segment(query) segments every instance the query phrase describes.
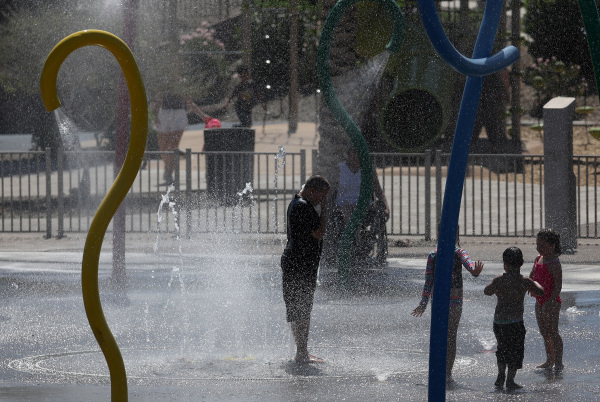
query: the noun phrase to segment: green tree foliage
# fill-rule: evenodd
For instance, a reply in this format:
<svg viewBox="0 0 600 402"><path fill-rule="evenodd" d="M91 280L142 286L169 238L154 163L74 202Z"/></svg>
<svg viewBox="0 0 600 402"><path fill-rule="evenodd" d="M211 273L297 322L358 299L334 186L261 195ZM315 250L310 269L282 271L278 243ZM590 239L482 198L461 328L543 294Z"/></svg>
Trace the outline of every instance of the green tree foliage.
<svg viewBox="0 0 600 402"><path fill-rule="evenodd" d="M39 97L39 79L45 59L53 47L67 35L85 29L102 29L122 37L123 27L123 11L119 2L80 0L74 8L74 1L64 0L35 1L31 0L9 0L0 7L0 12L5 19L0 20L0 104L3 112L0 118L0 133L36 133L41 143L48 144L47 137L55 131L52 115L44 110ZM176 90L190 95L200 104L220 102L230 91L231 59L213 52L223 49L205 24L180 36L178 44L170 41L167 20L160 9L150 7L146 2L140 2L133 52L142 73L149 101L156 99L156 95L165 90ZM103 133L115 121L120 71L118 63L106 49L94 46L80 49L72 53L63 64L59 73L57 85L64 112L80 129ZM257 2L254 6L253 35L263 35L275 25L276 46L253 39L253 58L257 73L253 78L266 84L279 85L283 92L289 87L289 5L287 1L274 0ZM301 86L315 88L315 61L318 21L317 6L309 0L298 0L300 12L299 66ZM257 64L264 64L264 57L269 51L273 62L283 61L276 70L261 70ZM266 8L265 14L258 9L259 5Z"/></svg>
<svg viewBox="0 0 600 402"><path fill-rule="evenodd" d="M52 115L44 110L39 93L39 79L45 59L54 46L66 36L78 31L91 28L105 30L121 37L123 32L122 9L106 2L80 2L80 7L69 7L69 2L56 0L48 2L36 2L37 7L19 7L7 15L7 19L0 27L0 89L0 106L3 111L0 121L0 132L31 133L42 138L39 143L54 145L55 141L48 142L46 136L55 131L53 127L48 127L53 121ZM118 63L110 52L96 45L79 49L71 54L62 65L58 77L57 87L64 111L81 129L92 131L104 131L115 121L120 70ZM165 45L164 32L155 28L161 25L161 15L140 7L137 17L136 40L133 47L133 52L144 79L148 99L154 98L164 77L168 77L180 62L175 49Z"/></svg>
<svg viewBox="0 0 600 402"><path fill-rule="evenodd" d="M270 88L265 95L267 98L286 95L289 90L290 76L289 72L290 64L289 37L290 23L289 0L262 0L254 2L252 9L252 78L264 88ZM316 56L318 40L319 19L318 8L315 1L305 0L298 0L298 71L300 90L307 93L312 92L317 87L316 72Z"/></svg>
<svg viewBox="0 0 600 402"><path fill-rule="evenodd" d="M43 109L39 92L39 78L47 55L60 40L71 33L90 27L93 16L92 10L73 10L66 12L61 6L43 5L35 9L24 8L16 10L0 28L0 52L3 56L0 60L0 96L1 106L11 120L7 123L12 132L33 132L35 144L56 145L56 141L44 137L55 135L55 127L49 127L53 121L52 115ZM102 124L109 109L114 108L115 101L113 93L118 79L118 66L105 49L95 47L82 49L75 52L65 61L59 73L57 85L59 96L65 110L81 127L89 129ZM99 21L94 27L114 31L115 23L103 23Z"/></svg>
<svg viewBox="0 0 600 402"><path fill-rule="evenodd" d="M223 53L225 47L223 43L214 36L214 30L210 28L208 22L204 21L201 26L188 33L181 35L177 52L182 56L183 69L181 76L185 80L186 92L199 104L208 104L220 102L227 91L227 87L230 77Z"/></svg>
<svg viewBox="0 0 600 402"><path fill-rule="evenodd" d="M580 9L576 0L525 0L526 14L524 20L524 30L532 39L529 44L529 53L536 59L541 58L545 60L554 57L568 65L581 65L581 72L590 84L594 82L592 65Z"/></svg>
<svg viewBox="0 0 600 402"><path fill-rule="evenodd" d="M555 57L548 59L544 59L540 57L533 63L525 68L523 76L523 82L536 90L539 96L538 100L529 113L534 117L541 117L543 105L555 96L567 96L574 97L582 95L584 91L584 86L582 78L580 74L580 66L562 62Z"/></svg>

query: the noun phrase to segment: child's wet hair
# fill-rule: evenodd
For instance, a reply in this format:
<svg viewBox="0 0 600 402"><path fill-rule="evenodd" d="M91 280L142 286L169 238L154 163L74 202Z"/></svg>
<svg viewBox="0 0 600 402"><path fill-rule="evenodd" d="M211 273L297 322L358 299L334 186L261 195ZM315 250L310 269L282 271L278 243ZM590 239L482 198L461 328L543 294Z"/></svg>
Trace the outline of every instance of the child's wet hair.
<svg viewBox="0 0 600 402"><path fill-rule="evenodd" d="M503 253L503 262L513 269L520 269L520 268L524 262L522 251L517 247L508 247Z"/></svg>
<svg viewBox="0 0 600 402"><path fill-rule="evenodd" d="M552 229L547 228L539 231L536 237L545 241L555 246L555 252L558 256L562 254L562 250L560 238L560 234Z"/></svg>
<svg viewBox="0 0 600 402"><path fill-rule="evenodd" d="M460 246L460 226L461 225L457 224L456 237L455 243L459 248ZM441 223L440 221L437 226L437 235L438 239L439 239Z"/></svg>
<svg viewBox="0 0 600 402"><path fill-rule="evenodd" d="M328 181L325 177L318 175L314 175L310 177L309 177L303 187L303 190L314 189L321 191L327 190L331 187Z"/></svg>

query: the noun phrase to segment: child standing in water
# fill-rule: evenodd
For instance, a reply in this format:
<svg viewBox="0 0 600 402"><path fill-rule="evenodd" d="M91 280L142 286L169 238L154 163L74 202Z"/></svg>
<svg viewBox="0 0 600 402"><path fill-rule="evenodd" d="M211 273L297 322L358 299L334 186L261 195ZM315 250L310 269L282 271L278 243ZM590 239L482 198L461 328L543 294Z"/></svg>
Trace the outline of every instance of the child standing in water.
<svg viewBox="0 0 600 402"><path fill-rule="evenodd" d="M543 287L545 292L542 296L536 296L535 313L540 332L543 337L547 360L536 368L561 370L564 368L563 361L563 341L559 333L558 325L561 302L560 294L562 287L562 268L558 257L562 252L559 233L551 229L543 229L537 235L536 246L539 254L535 261L534 266L529 276Z"/></svg>
<svg viewBox="0 0 600 402"><path fill-rule="evenodd" d="M518 247L510 247L505 250L503 254L504 269L505 273L494 278L484 289L484 294L491 296L495 294L498 298L494 316L493 330L497 341L497 354L498 376L494 386L499 388L503 387L506 380L506 388L510 390L523 388L514 381L517 370L522 368L524 353L525 336L526 332L523 320L524 306L524 297L527 292L539 296L544 295L544 289L536 282L530 278L523 277L520 273L520 269L524 262L522 252Z"/></svg>
<svg viewBox="0 0 600 402"><path fill-rule="evenodd" d="M462 313L463 295L463 289L462 266L475 277L479 275L484 267L481 261L474 262L470 259L468 254L464 249L460 248L458 230L457 231L456 243L451 281L451 288L449 312L446 373L446 381L447 385L452 386L455 382L452 377L452 371L456 355L456 345L458 328ZM421 317L426 309L430 297L432 293L434 281L435 265L437 253L437 249L429 253L425 273L425 283L423 288L421 301L417 307L411 312L411 316Z"/></svg>
<svg viewBox="0 0 600 402"><path fill-rule="evenodd" d="M299 192L289 204L287 211L287 244L281 258L283 299L286 307L286 319L290 324L296 347L296 355L294 361L301 364L324 362L322 359L309 354L307 345L308 341L312 308L317 281L318 268L322 249L322 240L325 234L327 219L327 196L330 186L329 182L322 176L315 175L310 177ZM316 205L321 205L321 215L315 209Z"/></svg>

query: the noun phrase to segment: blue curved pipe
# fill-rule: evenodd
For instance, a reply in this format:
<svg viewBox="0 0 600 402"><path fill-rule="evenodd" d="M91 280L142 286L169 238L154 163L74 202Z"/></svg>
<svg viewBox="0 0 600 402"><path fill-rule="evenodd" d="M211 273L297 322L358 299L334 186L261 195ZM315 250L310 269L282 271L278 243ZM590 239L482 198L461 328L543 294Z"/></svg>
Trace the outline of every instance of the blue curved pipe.
<svg viewBox="0 0 600 402"><path fill-rule="evenodd" d="M483 76L500 70L508 66L518 59L518 51L510 47L492 57L488 57L492 51L502 9L502 0L487 0L484 16L478 35L472 59L465 58L457 52L447 38L440 23L432 1L425 7L425 0L419 0L419 9L423 18L425 28L436 50L444 60L458 71L468 75L466 82L460 107L450 159L442 209L436 261L436 274L434 280L430 337L428 401L444 401L446 392L446 366L450 289L456 237L465 172L474 124L483 84Z"/></svg>
<svg viewBox="0 0 600 402"><path fill-rule="evenodd" d="M477 43L473 58L468 58L462 55L453 45L445 33L441 23L433 0L417 0L417 6L427 34L435 50L444 61L461 74L469 76L484 76L504 69L511 65L519 59L519 53L517 48L513 46L508 46L492 56L483 56L484 52L477 52ZM503 0L487 0L479 35L490 35L494 38L502 12Z"/></svg>

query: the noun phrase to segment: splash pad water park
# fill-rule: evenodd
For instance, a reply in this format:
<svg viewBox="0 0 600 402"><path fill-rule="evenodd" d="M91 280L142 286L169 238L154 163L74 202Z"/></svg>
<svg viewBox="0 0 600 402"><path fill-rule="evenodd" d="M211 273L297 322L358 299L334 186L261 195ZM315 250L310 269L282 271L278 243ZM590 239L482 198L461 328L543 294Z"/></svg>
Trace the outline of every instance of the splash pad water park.
<svg viewBox="0 0 600 402"><path fill-rule="evenodd" d="M348 243L343 240L340 249L341 267L332 280L323 275L321 296L317 300L313 330L315 349L330 357L324 366L299 367L284 358L291 343L281 316L275 250L265 257L235 252L230 239L221 239L205 254L186 255L181 251L187 241L174 234L180 252L161 254L158 237L151 257L141 251L130 258L140 267L129 269L130 282L125 293L108 289L101 302L99 282L102 243L107 224L125 195L140 165L147 128L142 82L126 63L121 65L129 83L133 114L131 140L125 164L97 214L84 247L82 279L85 313L101 351L88 342L89 330L73 322L84 313L73 301L76 297L77 270L73 268L78 256L57 252L43 256L6 257L13 264L30 266L34 274L24 277L8 264L15 276L7 292L21 301L22 316L8 335L23 357L11 356L5 372L15 371L16 385L8 387L6 392L40 395L34 386L18 384L25 377L47 384L40 389L76 400L79 391L86 395L81 399L106 398L106 385L110 386L113 400L127 400L128 394L169 395L191 399L201 396L231 399L264 399L266 394L282 400L291 397L422 400L440 400L446 397L445 383L439 379L445 363L447 297L444 275L437 275L429 351L426 345L427 324L414 325L408 316L408 303L403 303L417 292L420 270L400 269L415 261L399 259L361 284L353 295L339 289L340 282L349 282L349 270L345 267ZM487 7L473 60L460 55L446 41L432 4L418 3L428 34L441 58L466 77L464 114L461 107L446 189L462 189L468 145L474 114L483 77L506 67L519 58L515 48L490 56L499 14L498 7ZM592 362L588 365L595 326L593 310L598 304L596 290L582 290L574 274L572 300L566 324L578 338L578 363L571 364L577 381L566 380L561 373L546 375L519 398L537 400L541 395L564 399L569 396L594 397L594 388L574 386L577 382L595 374ZM475 359L467 346L459 351L457 370L471 372L476 368L479 375L452 391L457 398L479 392L481 399L505 397L483 385L495 367L486 354L494 344L483 333L492 311L489 302L484 315L475 313L468 320L482 349ZM348 133L361 158L362 177L370 177L371 164L361 138L348 115L335 102L335 93L328 89L327 47L337 20L352 2L339 2L325 25L319 73L324 97ZM74 48L93 44L109 48L121 62L128 48L116 36L105 43L105 32L87 31L72 35L60 44L50 65L56 75L62 62ZM445 198L439 236L440 265L451 256L462 191L455 191L459 199ZM53 343L52 338L35 339L37 328L62 340L63 350L33 355L28 353ZM59 107L60 101L52 99L57 89L42 78L42 93L48 109ZM390 4L383 3L395 17L395 30L403 30L402 15ZM466 285L473 300L479 299L480 282ZM103 304L120 340L120 349L104 317ZM368 197L371 184L365 179L360 198ZM352 219L360 221L364 204L360 202ZM49 314L49 301L58 302L57 314ZM390 43L391 52L402 35L397 33ZM353 237L350 223L345 239ZM31 337L22 337L22 330L31 332ZM423 380L423 373L429 373L429 384ZM12 319L16 305L9 311Z"/></svg>

